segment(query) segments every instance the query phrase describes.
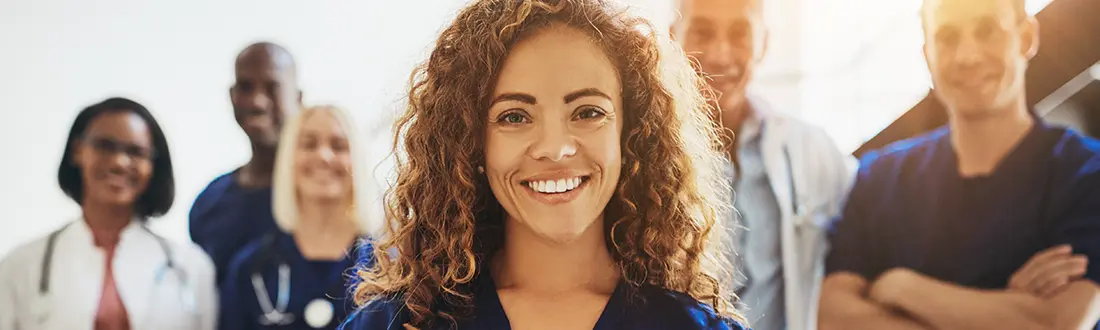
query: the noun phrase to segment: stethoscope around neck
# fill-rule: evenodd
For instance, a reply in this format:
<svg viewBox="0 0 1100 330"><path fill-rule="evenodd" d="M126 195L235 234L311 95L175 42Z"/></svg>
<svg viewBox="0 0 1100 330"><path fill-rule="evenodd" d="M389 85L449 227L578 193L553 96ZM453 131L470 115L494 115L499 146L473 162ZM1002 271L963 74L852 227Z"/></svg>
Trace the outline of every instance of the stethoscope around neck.
<svg viewBox="0 0 1100 330"><path fill-rule="evenodd" d="M287 311L290 302L291 268L278 251L278 233L269 233L261 239L261 251L259 257L253 265L250 278L261 312L258 323L263 326L289 326L297 319L294 314ZM306 324L314 328L322 328L331 322L334 310L332 303L327 300L318 298L307 304L304 311L304 320ZM260 271L263 265L269 265L272 260L277 266L278 277L276 285L277 291L276 301L272 301L268 293L267 286Z"/></svg>
<svg viewBox="0 0 1100 330"><path fill-rule="evenodd" d="M261 256L256 263L257 267L253 267L250 279L262 313L258 320L259 324L265 326L286 326L294 322L295 318L294 314L287 312L290 298L290 280L291 270L289 265L276 250L276 233L269 233L262 238L261 245ZM273 303L270 297L264 280L257 266L265 264L269 259L277 262L278 275L277 288L277 300Z"/></svg>
<svg viewBox="0 0 1100 330"><path fill-rule="evenodd" d="M53 306L51 305L50 280L54 251L60 234L73 223L70 223L54 231L48 236L44 255L41 264L41 270L39 282L39 299L34 307L38 324L44 324L48 319ZM187 289L189 285L186 271L178 266L173 257L171 247L165 239L151 231L148 227L141 225L141 229L150 234L158 243L165 257L165 263L158 269L155 279L155 284L160 285L169 270L174 271L178 278L182 287L181 294L181 302L188 311L194 312L196 308L194 297L187 295L191 291Z"/></svg>

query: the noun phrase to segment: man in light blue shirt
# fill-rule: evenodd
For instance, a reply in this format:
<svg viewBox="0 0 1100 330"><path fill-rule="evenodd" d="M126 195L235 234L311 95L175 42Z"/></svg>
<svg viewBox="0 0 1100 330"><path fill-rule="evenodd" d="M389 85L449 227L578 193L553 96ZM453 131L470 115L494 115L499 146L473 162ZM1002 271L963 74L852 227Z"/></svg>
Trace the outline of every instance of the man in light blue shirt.
<svg viewBox="0 0 1100 330"><path fill-rule="evenodd" d="M746 91L755 66L763 56L767 37L760 0L681 0L680 19L672 26L672 33L682 44L687 53L696 57L714 92L718 118L730 141L727 152L731 161L730 182L735 190L733 203L737 212L730 215L727 227L735 228L733 250L729 254L735 268L740 305L752 328L758 330L815 329L817 290L823 271L823 258L826 248L824 231L846 194L854 168L854 159L841 153L829 137L821 129L771 111L766 102L748 96Z"/></svg>

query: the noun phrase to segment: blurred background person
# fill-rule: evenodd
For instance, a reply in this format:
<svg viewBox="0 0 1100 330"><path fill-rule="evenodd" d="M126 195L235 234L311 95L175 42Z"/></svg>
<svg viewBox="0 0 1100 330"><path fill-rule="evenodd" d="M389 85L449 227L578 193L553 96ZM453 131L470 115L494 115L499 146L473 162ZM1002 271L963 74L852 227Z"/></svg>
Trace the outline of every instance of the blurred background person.
<svg viewBox="0 0 1100 330"><path fill-rule="evenodd" d="M935 86L935 96L946 106L950 122L942 128L865 155L842 219L837 222L827 263L828 273L822 289L820 326L827 329L1092 329L1100 316L1100 197L1100 142L1068 129L1047 125L1027 108L1025 73L1039 46L1039 23L1026 12L1022 0L925 0L923 5L924 51Z"/></svg>
<svg viewBox="0 0 1100 330"><path fill-rule="evenodd" d="M727 216L727 228L733 230L735 251L726 251L737 270L739 304L753 328L757 330L814 329L816 324L816 295L823 273L823 261L826 249L825 229L838 211L853 176L855 159L842 153L823 130L776 111L762 98L750 96L748 89L756 67L767 51L768 33L765 25L762 0L680 0L680 18L673 23L672 32L688 54L698 60L699 69L706 74L717 111L713 116L722 128L726 144L723 150L731 161L727 179L734 187L733 204L736 210Z"/></svg>
<svg viewBox="0 0 1100 330"><path fill-rule="evenodd" d="M29 329L214 329L217 306L213 264L195 244L175 242L162 238L147 227L148 221L167 212L173 204L175 189L172 161L166 139L158 123L144 106L125 98L111 98L82 110L72 125L58 172L59 187L83 209L80 217L47 235L17 248L0 263L0 330Z"/></svg>
<svg viewBox="0 0 1100 330"><path fill-rule="evenodd" d="M219 284L223 282L230 260L244 245L266 233L276 230L272 212L271 184L280 132L285 121L299 111L302 95L298 87L295 63L290 53L279 45L262 42L247 46L238 56L235 62L235 73L236 81L229 91L236 120L250 141L252 156L248 163L233 171L215 178L197 197L190 212L190 229L191 239L205 250L214 261L217 271Z"/></svg>
<svg viewBox="0 0 1100 330"><path fill-rule="evenodd" d="M355 306L346 285L359 256L352 252L357 239L380 227L380 219L373 219L359 211L369 206L362 203L372 200L371 182L359 182L371 179L365 168L366 159L352 123L344 111L329 105L304 109L283 131L276 162L273 189L275 217L280 231L269 233L247 245L233 258L226 282L221 287L221 319L219 329L227 330L248 329L335 329Z"/></svg>
<svg viewBox="0 0 1100 330"><path fill-rule="evenodd" d="M365 271L355 297L363 305L342 327L346 329L435 329L449 326L461 329L553 328L560 329L742 329L742 318L730 307L722 285L720 208L727 203L716 134L706 118L705 101L697 88L703 84L688 64L686 57L642 18L622 12L615 2L592 0L556 1L482 1L470 3L440 36L427 62L415 72L406 113L397 122L394 148L402 148L396 185L386 198L391 218L386 236L376 246L376 266Z"/></svg>

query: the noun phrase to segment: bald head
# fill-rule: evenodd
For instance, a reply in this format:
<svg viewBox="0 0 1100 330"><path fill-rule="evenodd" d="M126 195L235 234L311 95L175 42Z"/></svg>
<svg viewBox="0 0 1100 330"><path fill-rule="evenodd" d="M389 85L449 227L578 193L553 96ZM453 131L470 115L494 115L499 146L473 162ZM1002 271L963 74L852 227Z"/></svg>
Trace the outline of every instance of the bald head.
<svg viewBox="0 0 1100 330"><path fill-rule="evenodd" d="M268 42L259 42L250 45L239 53L234 66L239 70L243 67L258 66L284 71L296 76L296 64L291 54L283 46Z"/></svg>
<svg viewBox="0 0 1100 330"><path fill-rule="evenodd" d="M259 148L275 150L282 125L285 119L299 111L302 95L297 82L295 61L291 55L284 47L268 42L261 42L250 45L240 52L235 61L235 83L230 91L236 119L249 138L254 149Z"/></svg>

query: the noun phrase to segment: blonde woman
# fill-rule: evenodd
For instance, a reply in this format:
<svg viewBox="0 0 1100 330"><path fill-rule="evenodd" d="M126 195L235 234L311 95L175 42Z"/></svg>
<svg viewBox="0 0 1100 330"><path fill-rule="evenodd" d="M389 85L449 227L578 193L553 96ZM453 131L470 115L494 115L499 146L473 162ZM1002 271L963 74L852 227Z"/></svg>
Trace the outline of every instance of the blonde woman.
<svg viewBox="0 0 1100 330"><path fill-rule="evenodd" d="M282 133L282 142L277 153L273 185L273 212L280 231L266 234L240 251L234 258L222 289L220 329L334 329L353 306L346 292L348 275L357 262L354 251L357 240L370 232L369 216L360 211L369 208L361 206L373 204L370 178L362 164L365 160L357 144L352 122L344 111L330 106L310 107L293 119Z"/></svg>

